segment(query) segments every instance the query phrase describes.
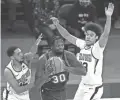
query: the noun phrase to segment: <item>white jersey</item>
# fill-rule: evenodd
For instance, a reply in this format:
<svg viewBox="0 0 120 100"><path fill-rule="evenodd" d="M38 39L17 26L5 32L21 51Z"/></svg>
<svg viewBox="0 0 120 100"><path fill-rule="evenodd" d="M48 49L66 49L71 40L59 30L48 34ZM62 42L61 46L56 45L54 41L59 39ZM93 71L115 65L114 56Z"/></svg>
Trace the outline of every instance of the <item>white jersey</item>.
<svg viewBox="0 0 120 100"><path fill-rule="evenodd" d="M10 62L7 66L6 68L10 70L15 78L19 84L20 86L24 86L30 83L31 73L31 71L25 63L22 63L22 70L20 71L19 72L14 70L12 63L12 61L10 61ZM7 89L9 92L8 96L11 96L17 98L17 100L29 100L29 91L26 91L22 93L18 94L17 94L13 88L12 88L8 82L7 83Z"/></svg>
<svg viewBox="0 0 120 100"><path fill-rule="evenodd" d="M86 76L82 76L82 80L80 81L84 84L93 85L101 85L102 83L102 75L103 59L103 54L104 48L101 48L99 45L98 41L93 45L89 48L86 48L86 45L84 40L78 39L76 42L77 48L78 46L81 50L80 49L80 53L77 54L77 59L82 63L84 67L86 67L87 72Z"/></svg>

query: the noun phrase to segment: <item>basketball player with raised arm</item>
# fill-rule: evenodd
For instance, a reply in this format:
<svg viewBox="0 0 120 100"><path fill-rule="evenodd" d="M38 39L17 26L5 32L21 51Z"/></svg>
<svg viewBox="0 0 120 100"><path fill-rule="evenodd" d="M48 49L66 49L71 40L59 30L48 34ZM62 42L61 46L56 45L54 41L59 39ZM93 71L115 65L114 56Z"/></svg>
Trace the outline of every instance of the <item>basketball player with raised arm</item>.
<svg viewBox="0 0 120 100"><path fill-rule="evenodd" d="M43 76L45 72L48 72L49 74L49 80L47 81L45 81L41 84L39 84L41 90L42 100L66 100L66 84L69 79L69 72L71 72L75 74L82 75L86 75L86 71L84 67L83 68L80 62L79 62L74 54L68 51L64 50L64 39L59 36L54 36L52 40L52 43L51 50L50 50L44 54L39 58L39 66L36 73L36 83L37 85L37 80L42 79Z"/></svg>
<svg viewBox="0 0 120 100"><path fill-rule="evenodd" d="M106 22L105 27L103 32L101 26L95 23L87 23L84 28L84 32L86 36L85 35L85 40L80 39L73 36L69 34L69 32L59 24L59 21L55 18L51 18L56 26L60 34L66 39L73 44L77 46L81 49L79 54L77 55L77 59L81 62L86 69L87 73L86 76L83 76L80 84L78 88L74 98L73 100L99 100L101 97L103 93L102 79L102 75L103 57L103 52L107 43L109 34L110 33L111 25L111 17L113 13L114 9L114 5L111 3L110 2L107 8L105 8Z"/></svg>
<svg viewBox="0 0 120 100"><path fill-rule="evenodd" d="M37 51L37 49L42 37L42 35L40 35L33 46L32 47L28 53L23 54L20 48L15 46L12 46L8 48L7 53L8 57L10 57L11 61L9 63L6 67L4 71L4 73L7 83L7 88L8 94L6 94L7 96L6 100L30 100L29 95L29 91L34 85L35 78L36 68L32 68L31 65L32 62L36 60L34 59Z"/></svg>

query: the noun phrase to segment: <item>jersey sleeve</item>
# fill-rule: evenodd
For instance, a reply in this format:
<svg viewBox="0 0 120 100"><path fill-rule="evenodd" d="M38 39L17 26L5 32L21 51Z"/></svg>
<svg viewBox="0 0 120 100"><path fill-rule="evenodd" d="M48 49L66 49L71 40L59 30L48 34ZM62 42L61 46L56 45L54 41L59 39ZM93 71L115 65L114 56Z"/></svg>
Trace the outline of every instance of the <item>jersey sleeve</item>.
<svg viewBox="0 0 120 100"><path fill-rule="evenodd" d="M83 49L84 48L86 44L84 40L80 39L77 39L76 42L76 46L80 48L81 49Z"/></svg>
<svg viewBox="0 0 120 100"><path fill-rule="evenodd" d="M91 52L92 52L92 54L96 59L100 59L103 55L104 48L101 48L99 44L99 41L97 41L94 45Z"/></svg>

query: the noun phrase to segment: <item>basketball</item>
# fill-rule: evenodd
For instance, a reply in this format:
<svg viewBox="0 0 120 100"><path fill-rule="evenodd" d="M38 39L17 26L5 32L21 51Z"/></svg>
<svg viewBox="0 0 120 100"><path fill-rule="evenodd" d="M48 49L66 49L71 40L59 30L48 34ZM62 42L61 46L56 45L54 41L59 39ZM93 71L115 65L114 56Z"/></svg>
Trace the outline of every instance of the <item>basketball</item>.
<svg viewBox="0 0 120 100"><path fill-rule="evenodd" d="M47 71L51 70L49 71L51 71L52 68L52 72L50 73L54 74L59 73L63 71L64 71L64 69L65 65L63 60L59 57L50 57L52 58L48 59L47 66Z"/></svg>

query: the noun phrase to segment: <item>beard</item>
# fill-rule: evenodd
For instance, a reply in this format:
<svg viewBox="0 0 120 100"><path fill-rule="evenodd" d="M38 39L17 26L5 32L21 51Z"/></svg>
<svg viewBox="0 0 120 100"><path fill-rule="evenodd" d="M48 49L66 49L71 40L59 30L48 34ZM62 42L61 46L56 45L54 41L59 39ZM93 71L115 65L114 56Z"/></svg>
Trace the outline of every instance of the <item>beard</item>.
<svg viewBox="0 0 120 100"><path fill-rule="evenodd" d="M55 51L55 53L58 57L59 56L63 54L63 51Z"/></svg>

